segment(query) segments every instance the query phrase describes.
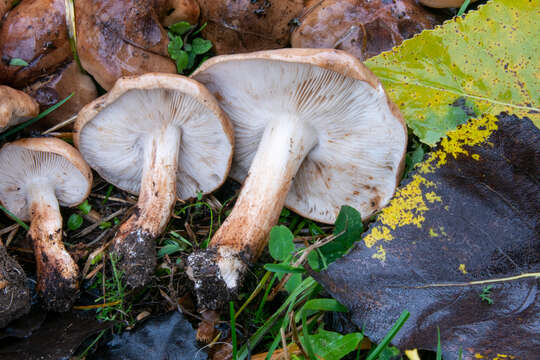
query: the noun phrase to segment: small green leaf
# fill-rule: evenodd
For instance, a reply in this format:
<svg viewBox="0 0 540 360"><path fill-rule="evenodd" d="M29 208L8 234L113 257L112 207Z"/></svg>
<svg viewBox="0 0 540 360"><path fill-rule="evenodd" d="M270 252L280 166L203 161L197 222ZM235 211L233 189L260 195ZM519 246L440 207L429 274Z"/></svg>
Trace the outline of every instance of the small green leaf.
<svg viewBox="0 0 540 360"><path fill-rule="evenodd" d="M91 211L92 207L88 202L86 199L85 201L78 206L78 207L85 215L89 213Z"/></svg>
<svg viewBox="0 0 540 360"><path fill-rule="evenodd" d="M193 28L195 26L190 25L189 23L185 21L181 21L170 26L169 29L170 32L176 35L183 35Z"/></svg>
<svg viewBox="0 0 540 360"><path fill-rule="evenodd" d="M24 67L30 65L27 62L19 58L12 58L9 63L10 66L22 66Z"/></svg>
<svg viewBox="0 0 540 360"><path fill-rule="evenodd" d="M174 242L169 242L171 243L168 243L159 249L158 254L157 254L159 259L165 255L168 255L181 251L181 248L178 243Z"/></svg>
<svg viewBox="0 0 540 360"><path fill-rule="evenodd" d="M341 209L335 223L334 235L342 234L329 243L319 248L320 252L325 258L327 264L330 264L346 253L351 247L355 241L359 240L363 230L363 225L360 213L354 208L344 205Z"/></svg>
<svg viewBox="0 0 540 360"><path fill-rule="evenodd" d="M99 225L99 229L103 230L106 229L110 228L112 225L112 223L110 222L103 222Z"/></svg>
<svg viewBox="0 0 540 360"><path fill-rule="evenodd" d="M285 273L300 274L305 272L305 269L302 267L294 267L290 265L282 263L278 264L265 264L264 267L265 270L278 273Z"/></svg>
<svg viewBox="0 0 540 360"><path fill-rule="evenodd" d="M201 55L209 51L212 47L213 46L210 40L208 40L201 38L196 38L192 41L192 45L193 51L196 55Z"/></svg>
<svg viewBox="0 0 540 360"><path fill-rule="evenodd" d="M360 342L363 338L362 334L357 332L348 334L344 336L338 333L328 331L321 329L318 333L310 336L312 343L314 352L322 359L341 359L351 352L355 350Z"/></svg>
<svg viewBox="0 0 540 360"><path fill-rule="evenodd" d="M73 213L69 218L67 224L68 228L71 230L77 230L81 226L83 222L83 218L78 214L77 213Z"/></svg>
<svg viewBox="0 0 540 360"><path fill-rule="evenodd" d="M168 47L168 52L172 59L176 61L177 69L178 73L182 73L186 67L188 63L188 56L187 52L182 49L183 45L183 39L179 36L170 35L170 41Z"/></svg>
<svg viewBox="0 0 540 360"><path fill-rule="evenodd" d="M288 293L291 293L301 284L302 280L302 274L293 274L290 278L285 285L285 289L286 289Z"/></svg>
<svg viewBox="0 0 540 360"><path fill-rule="evenodd" d="M186 42L184 44L184 50L189 53L190 52L193 50L192 45Z"/></svg>
<svg viewBox="0 0 540 360"><path fill-rule="evenodd" d="M294 250L294 243L293 241L294 237L290 230L286 227L282 225L278 226L274 226L270 233L269 247L270 255L276 260L280 261L284 261Z"/></svg>

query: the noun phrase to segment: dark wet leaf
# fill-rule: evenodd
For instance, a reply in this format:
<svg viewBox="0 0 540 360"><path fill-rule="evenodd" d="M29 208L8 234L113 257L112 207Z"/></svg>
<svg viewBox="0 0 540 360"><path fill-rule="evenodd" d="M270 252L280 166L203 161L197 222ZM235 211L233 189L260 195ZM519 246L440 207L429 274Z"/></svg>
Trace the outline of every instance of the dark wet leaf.
<svg viewBox="0 0 540 360"><path fill-rule="evenodd" d="M410 310L410 318L392 342L401 349L415 348L437 350L437 327L440 331L444 360L457 359L461 348L464 359L479 358L491 359L500 354L519 359L534 359L540 346L540 294L538 290L540 277L540 130L527 118L521 119L503 113L496 118L490 115L470 121L449 134L414 170L362 239L350 253L329 266L328 270L314 275L335 298L351 310L353 320L373 341L380 341L402 310Z"/></svg>
<svg viewBox="0 0 540 360"><path fill-rule="evenodd" d="M47 313L42 310L39 306L33 306L29 313L18 319L13 321L7 326L0 330L0 340L6 338L12 337L19 338L25 338L29 337L32 333L40 328L46 317Z"/></svg>
<svg viewBox="0 0 540 360"><path fill-rule="evenodd" d="M84 340L91 335L110 326L108 323L100 323L92 318L80 317L72 312L60 314L54 313L49 313L46 319L38 330L35 330L30 337L22 340L10 341L8 345L0 348L0 360L59 360L68 359Z"/></svg>
<svg viewBox="0 0 540 360"><path fill-rule="evenodd" d="M114 338L108 344L108 348L101 354L97 357L101 360L161 360L165 359L170 360L182 360L187 359L202 360L207 359L207 354L196 346L195 331L187 320L178 312L173 312L153 318L147 321L140 327L134 331L128 332Z"/></svg>

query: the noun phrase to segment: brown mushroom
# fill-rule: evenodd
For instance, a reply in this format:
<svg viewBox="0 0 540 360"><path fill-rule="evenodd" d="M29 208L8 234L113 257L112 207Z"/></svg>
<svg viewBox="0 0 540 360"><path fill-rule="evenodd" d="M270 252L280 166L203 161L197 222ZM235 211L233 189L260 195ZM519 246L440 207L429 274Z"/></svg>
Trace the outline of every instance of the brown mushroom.
<svg viewBox="0 0 540 360"><path fill-rule="evenodd" d="M0 0L0 22L5 14L7 12L10 10L13 4L13 1L11 0Z"/></svg>
<svg viewBox="0 0 540 360"><path fill-rule="evenodd" d="M244 183L233 210L215 234L206 250L192 253L188 259L188 275L194 282L199 305L205 308L218 309L233 297L240 287L249 264L254 262L266 246L270 230L277 222L284 205L305 217L324 223L333 223L342 205L348 204L359 210L364 220L387 204L392 196L402 173L407 142L407 130L403 119L397 108L388 98L378 79L356 58L342 51L323 49L282 49L248 54L219 56L209 59L193 74L194 78L206 85L219 101L235 127L235 156L230 176Z"/></svg>
<svg viewBox="0 0 540 360"><path fill-rule="evenodd" d="M87 104L97 98L97 89L92 79L81 71L77 63L73 61L62 66L50 75L41 78L23 90L30 95L39 103L41 112L73 93L73 96L63 105L50 114L39 121L33 128L41 130L45 130L66 120L74 116ZM69 125L64 128L70 130L73 126Z"/></svg>
<svg viewBox="0 0 540 360"><path fill-rule="evenodd" d="M0 85L0 132L1 132L12 126L23 122L39 114L39 106L37 102L24 92L6 86Z"/></svg>
<svg viewBox="0 0 540 360"><path fill-rule="evenodd" d="M65 0L24 0L8 14L0 29L0 82L18 88L22 88L39 77L51 72L71 57L72 53L69 42L65 18ZM10 65L11 59L21 59L28 63L28 66L20 66Z"/></svg>
<svg viewBox="0 0 540 360"><path fill-rule="evenodd" d="M434 8L446 8L459 7L463 4L465 0L419 0L420 3L426 6ZM476 0L472 0L470 3L478 1Z"/></svg>
<svg viewBox="0 0 540 360"><path fill-rule="evenodd" d="M4 145L0 151L0 202L11 212L23 221L32 221L28 233L33 245L36 262L38 283L37 288L47 308L57 311L67 311L73 303L78 293L78 267L64 247L62 240L62 219L59 206L76 206L88 196L91 188L92 174L90 169L76 149L65 142L55 138L33 138L23 139Z"/></svg>
<svg viewBox="0 0 540 360"><path fill-rule="evenodd" d="M344 50L354 55L362 61L398 45L404 40L409 38L425 29L429 29L441 22L436 16L430 13L413 0L397 0L393 1L375 0L310 0L303 15L300 19L301 24L293 33L291 39L292 47L303 48L334 48Z"/></svg>
<svg viewBox="0 0 540 360"><path fill-rule="evenodd" d="M217 54L226 54L246 52L260 50L282 48L288 45L290 37L290 23L303 10L303 0L199 0L201 11L201 23L208 23L203 32L205 38L211 40Z"/></svg>
<svg viewBox="0 0 540 360"><path fill-rule="evenodd" d="M128 284L133 287L142 286L149 281L156 264L155 239L166 227L177 198L185 200L196 197L198 192L208 193L220 186L227 176L232 159L233 137L230 123L216 101L204 86L193 80L179 75L150 73L140 76L119 79L107 94L84 107L79 114L75 127L75 142L86 160L104 179L122 189L139 195L136 209L126 222L121 225L113 241L113 250L119 257L119 266L126 276Z"/></svg>
<svg viewBox="0 0 540 360"><path fill-rule="evenodd" d="M107 90L111 88L117 79L123 76L140 74L151 72L176 73L176 65L168 56L168 37L167 33L160 23L156 9L159 0L142 1L134 0L80 0L75 2L77 41L77 49L83 68L90 73L99 84Z"/></svg>
<svg viewBox="0 0 540 360"><path fill-rule="evenodd" d="M4 327L11 321L27 313L30 309L30 304L31 298L29 289L27 285L27 280L24 271L16 261L8 255L4 246L0 240L0 328Z"/></svg>
<svg viewBox="0 0 540 360"><path fill-rule="evenodd" d="M185 21L193 25L198 23L200 12L199 3L195 0L159 0L165 2L161 7L163 15L161 16L163 25L168 27L176 23L181 21Z"/></svg>

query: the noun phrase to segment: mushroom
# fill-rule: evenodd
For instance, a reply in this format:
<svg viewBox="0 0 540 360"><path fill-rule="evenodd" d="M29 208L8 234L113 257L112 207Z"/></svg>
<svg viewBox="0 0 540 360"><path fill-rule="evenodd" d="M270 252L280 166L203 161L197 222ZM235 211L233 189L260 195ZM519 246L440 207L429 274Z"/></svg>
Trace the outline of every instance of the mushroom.
<svg viewBox="0 0 540 360"><path fill-rule="evenodd" d="M347 204L357 208L365 220L385 205L392 196L402 173L407 140L406 126L396 106L391 103L378 79L357 59L343 51L311 49L283 49L242 55L218 56L207 61L193 74L193 78L205 84L216 97L234 125L236 150L231 175L236 180L245 181L232 212L213 237L207 250L196 252L189 256L187 273L194 281L199 305L208 309L218 309L236 293L249 264L254 262L265 248L270 230L277 223L283 204L302 216L324 223L333 223L342 205Z"/></svg>
<svg viewBox="0 0 540 360"><path fill-rule="evenodd" d="M420 3L426 6L434 8L446 8L459 7L463 4L465 0L419 0ZM478 0L473 0L470 2L475 2Z"/></svg>
<svg viewBox="0 0 540 360"><path fill-rule="evenodd" d="M37 102L24 92L6 86L0 85L0 132L1 132L12 126L23 122L39 114L39 106Z"/></svg>
<svg viewBox="0 0 540 360"><path fill-rule="evenodd" d="M24 89L24 91L36 99L39 104L42 111L60 101L73 93L69 101L38 122L35 127L40 130L45 130L66 120L77 114L81 109L85 105L97 98L97 90L95 85L90 77L82 72L79 66L74 60L58 68L54 73L39 79L34 83ZM71 129L72 125L66 127L67 131Z"/></svg>
<svg viewBox="0 0 540 360"><path fill-rule="evenodd" d="M176 73L176 64L169 58L168 49L168 34L160 24L156 9L157 1L119 0L112 1L100 0L75 2L77 41L77 50L82 65L104 89L109 90L118 78L128 75L137 75L150 72Z"/></svg>
<svg viewBox="0 0 540 360"><path fill-rule="evenodd" d="M30 309L30 303L31 299L30 292L27 285L27 280L24 271L16 261L8 255L4 246L0 240L0 328L5 327L9 322L27 313Z"/></svg>
<svg viewBox="0 0 540 360"><path fill-rule="evenodd" d="M198 0L201 10L201 23L208 23L203 32L205 38L212 41L217 54L227 54L269 49L282 48L288 45L290 37L290 23L303 10L303 0Z"/></svg>
<svg viewBox="0 0 540 360"><path fill-rule="evenodd" d="M75 126L75 142L86 160L105 180L126 191L139 195L137 206L127 221L121 225L113 241L113 252L118 255L120 268L126 276L128 284L133 287L142 286L148 282L156 264L155 238L165 229L177 198L184 200L196 197L198 192L208 193L220 186L227 176L232 158L233 140L232 127L216 101L204 86L191 79L178 75L150 73L141 76L121 78L107 94L84 107L79 114Z"/></svg>
<svg viewBox="0 0 540 360"><path fill-rule="evenodd" d="M73 303L78 293L78 267L64 247L62 240L62 219L58 205L71 207L77 205L86 199L91 189L92 177L91 171L77 150L65 142L55 138L32 138L19 140L4 145L0 151L0 200L7 209L23 221L31 221L29 236L33 245L37 271L37 290L42 297L47 308L57 311L67 311Z"/></svg>
<svg viewBox="0 0 540 360"><path fill-rule="evenodd" d="M200 14L200 10L199 5L196 0L161 0L165 2L161 10L164 14L162 17L162 24L167 27L181 21L185 21L191 24L197 24Z"/></svg>
<svg viewBox="0 0 540 360"><path fill-rule="evenodd" d="M425 29L433 28L437 24L441 23L440 19L426 10L414 0L399 0L395 1L373 0L311 0L307 5L303 15L300 19L301 24L293 33L291 37L292 47L303 48L335 48L344 50L354 55L362 61L398 45L404 40L409 38Z"/></svg>
<svg viewBox="0 0 540 360"><path fill-rule="evenodd" d="M0 29L0 82L18 88L22 88L39 77L49 73L73 56L69 42L65 17L65 0L25 0L8 13ZM21 59L27 62L29 66L9 66L11 59Z"/></svg>
<svg viewBox="0 0 540 360"><path fill-rule="evenodd" d="M1 21L3 16L10 10L13 5L13 1L11 0L0 0L0 21Z"/></svg>

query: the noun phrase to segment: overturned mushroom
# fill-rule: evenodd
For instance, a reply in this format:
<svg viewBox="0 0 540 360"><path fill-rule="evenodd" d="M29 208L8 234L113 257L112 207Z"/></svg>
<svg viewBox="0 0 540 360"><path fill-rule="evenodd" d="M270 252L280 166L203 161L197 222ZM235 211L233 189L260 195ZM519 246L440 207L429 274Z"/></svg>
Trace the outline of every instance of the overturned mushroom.
<svg viewBox="0 0 540 360"><path fill-rule="evenodd" d="M216 97L234 125L236 149L231 176L240 181L246 179L233 211L213 237L207 250L194 253L188 259L188 275L194 280L199 304L203 307L217 309L230 299L238 289L249 264L254 262L266 246L268 234L277 221L284 204L302 216L326 223L333 223L342 205L347 204L357 208L365 220L389 201L401 176L407 140L406 127L397 107L389 101L378 79L354 57L342 51L307 49L285 49L241 55L219 56L206 61L192 77L205 84Z"/></svg>
<svg viewBox="0 0 540 360"><path fill-rule="evenodd" d="M11 321L27 313L30 309L30 301L31 299L26 277L24 271L18 263L8 255L4 246L0 240L0 328L4 327Z"/></svg>
<svg viewBox="0 0 540 360"><path fill-rule="evenodd" d="M0 132L1 132L12 126L23 122L39 114L39 106L37 102L24 92L13 89L7 86L0 86Z"/></svg>
<svg viewBox="0 0 540 360"><path fill-rule="evenodd" d="M78 293L78 267L64 247L62 240L62 219L58 205L71 207L81 203L89 194L93 175L77 150L65 142L55 138L32 138L20 140L4 145L0 151L0 200L7 209L20 219L31 222L29 234L32 241L35 255L38 281L37 288L43 299L47 308L57 311L67 311L73 303Z"/></svg>
<svg viewBox="0 0 540 360"><path fill-rule="evenodd" d="M303 15L299 19L301 24L293 33L291 37L291 43L293 47L302 48L334 48L344 50L354 55L361 60L369 58L400 44L404 40L409 38L425 29L430 29L442 21L412 0L385 1L381 0L309 0Z"/></svg>
<svg viewBox="0 0 540 360"><path fill-rule="evenodd" d="M434 8L446 8L457 7L461 6L464 2L466 0L419 0L420 3L426 6ZM475 2L478 0L473 0L470 2Z"/></svg>
<svg viewBox="0 0 540 360"><path fill-rule="evenodd" d="M205 87L193 80L177 75L149 73L141 76L120 79L108 93L82 109L75 125L75 141L87 162L106 180L122 189L140 195L134 214L119 228L113 243L115 253L119 255L119 264L127 278L128 284L134 287L141 286L148 282L156 264L155 244L154 240L166 226L177 198L186 199L195 197L199 191L205 193L211 192L225 180L231 163L233 138L231 125L215 100Z"/></svg>
<svg viewBox="0 0 540 360"><path fill-rule="evenodd" d="M101 86L107 90L111 88L118 78L128 75L137 75L150 72L176 73L176 65L169 57L167 48L169 40L165 29L160 25L156 7L158 0L147 1L127 0L108 1L104 0L82 0L75 3L77 42L77 49L83 68L90 73Z"/></svg>
<svg viewBox="0 0 540 360"><path fill-rule="evenodd" d="M290 22L297 17L303 8L303 0L199 0L201 11L201 23L208 23L203 32L205 38L211 40L217 54L227 54L269 49L282 48L288 45L290 37Z"/></svg>
<svg viewBox="0 0 540 360"><path fill-rule="evenodd" d="M76 62L73 61L58 68L54 73L39 79L34 83L23 90L32 96L39 103L41 111L57 103L68 96L73 93L73 96L63 105L50 114L39 121L34 127L43 130L47 129L70 118L78 113L83 106L94 100L97 96L97 90L94 83L90 77L82 72ZM64 128L68 130L72 128L72 124Z"/></svg>
<svg viewBox="0 0 540 360"><path fill-rule="evenodd" d="M8 13L5 20L1 25L0 32L0 82L18 88L22 88L39 77L52 71L72 57L68 36L65 18L65 0L25 0ZM28 66L9 65L13 59L21 59L28 63Z"/></svg>

